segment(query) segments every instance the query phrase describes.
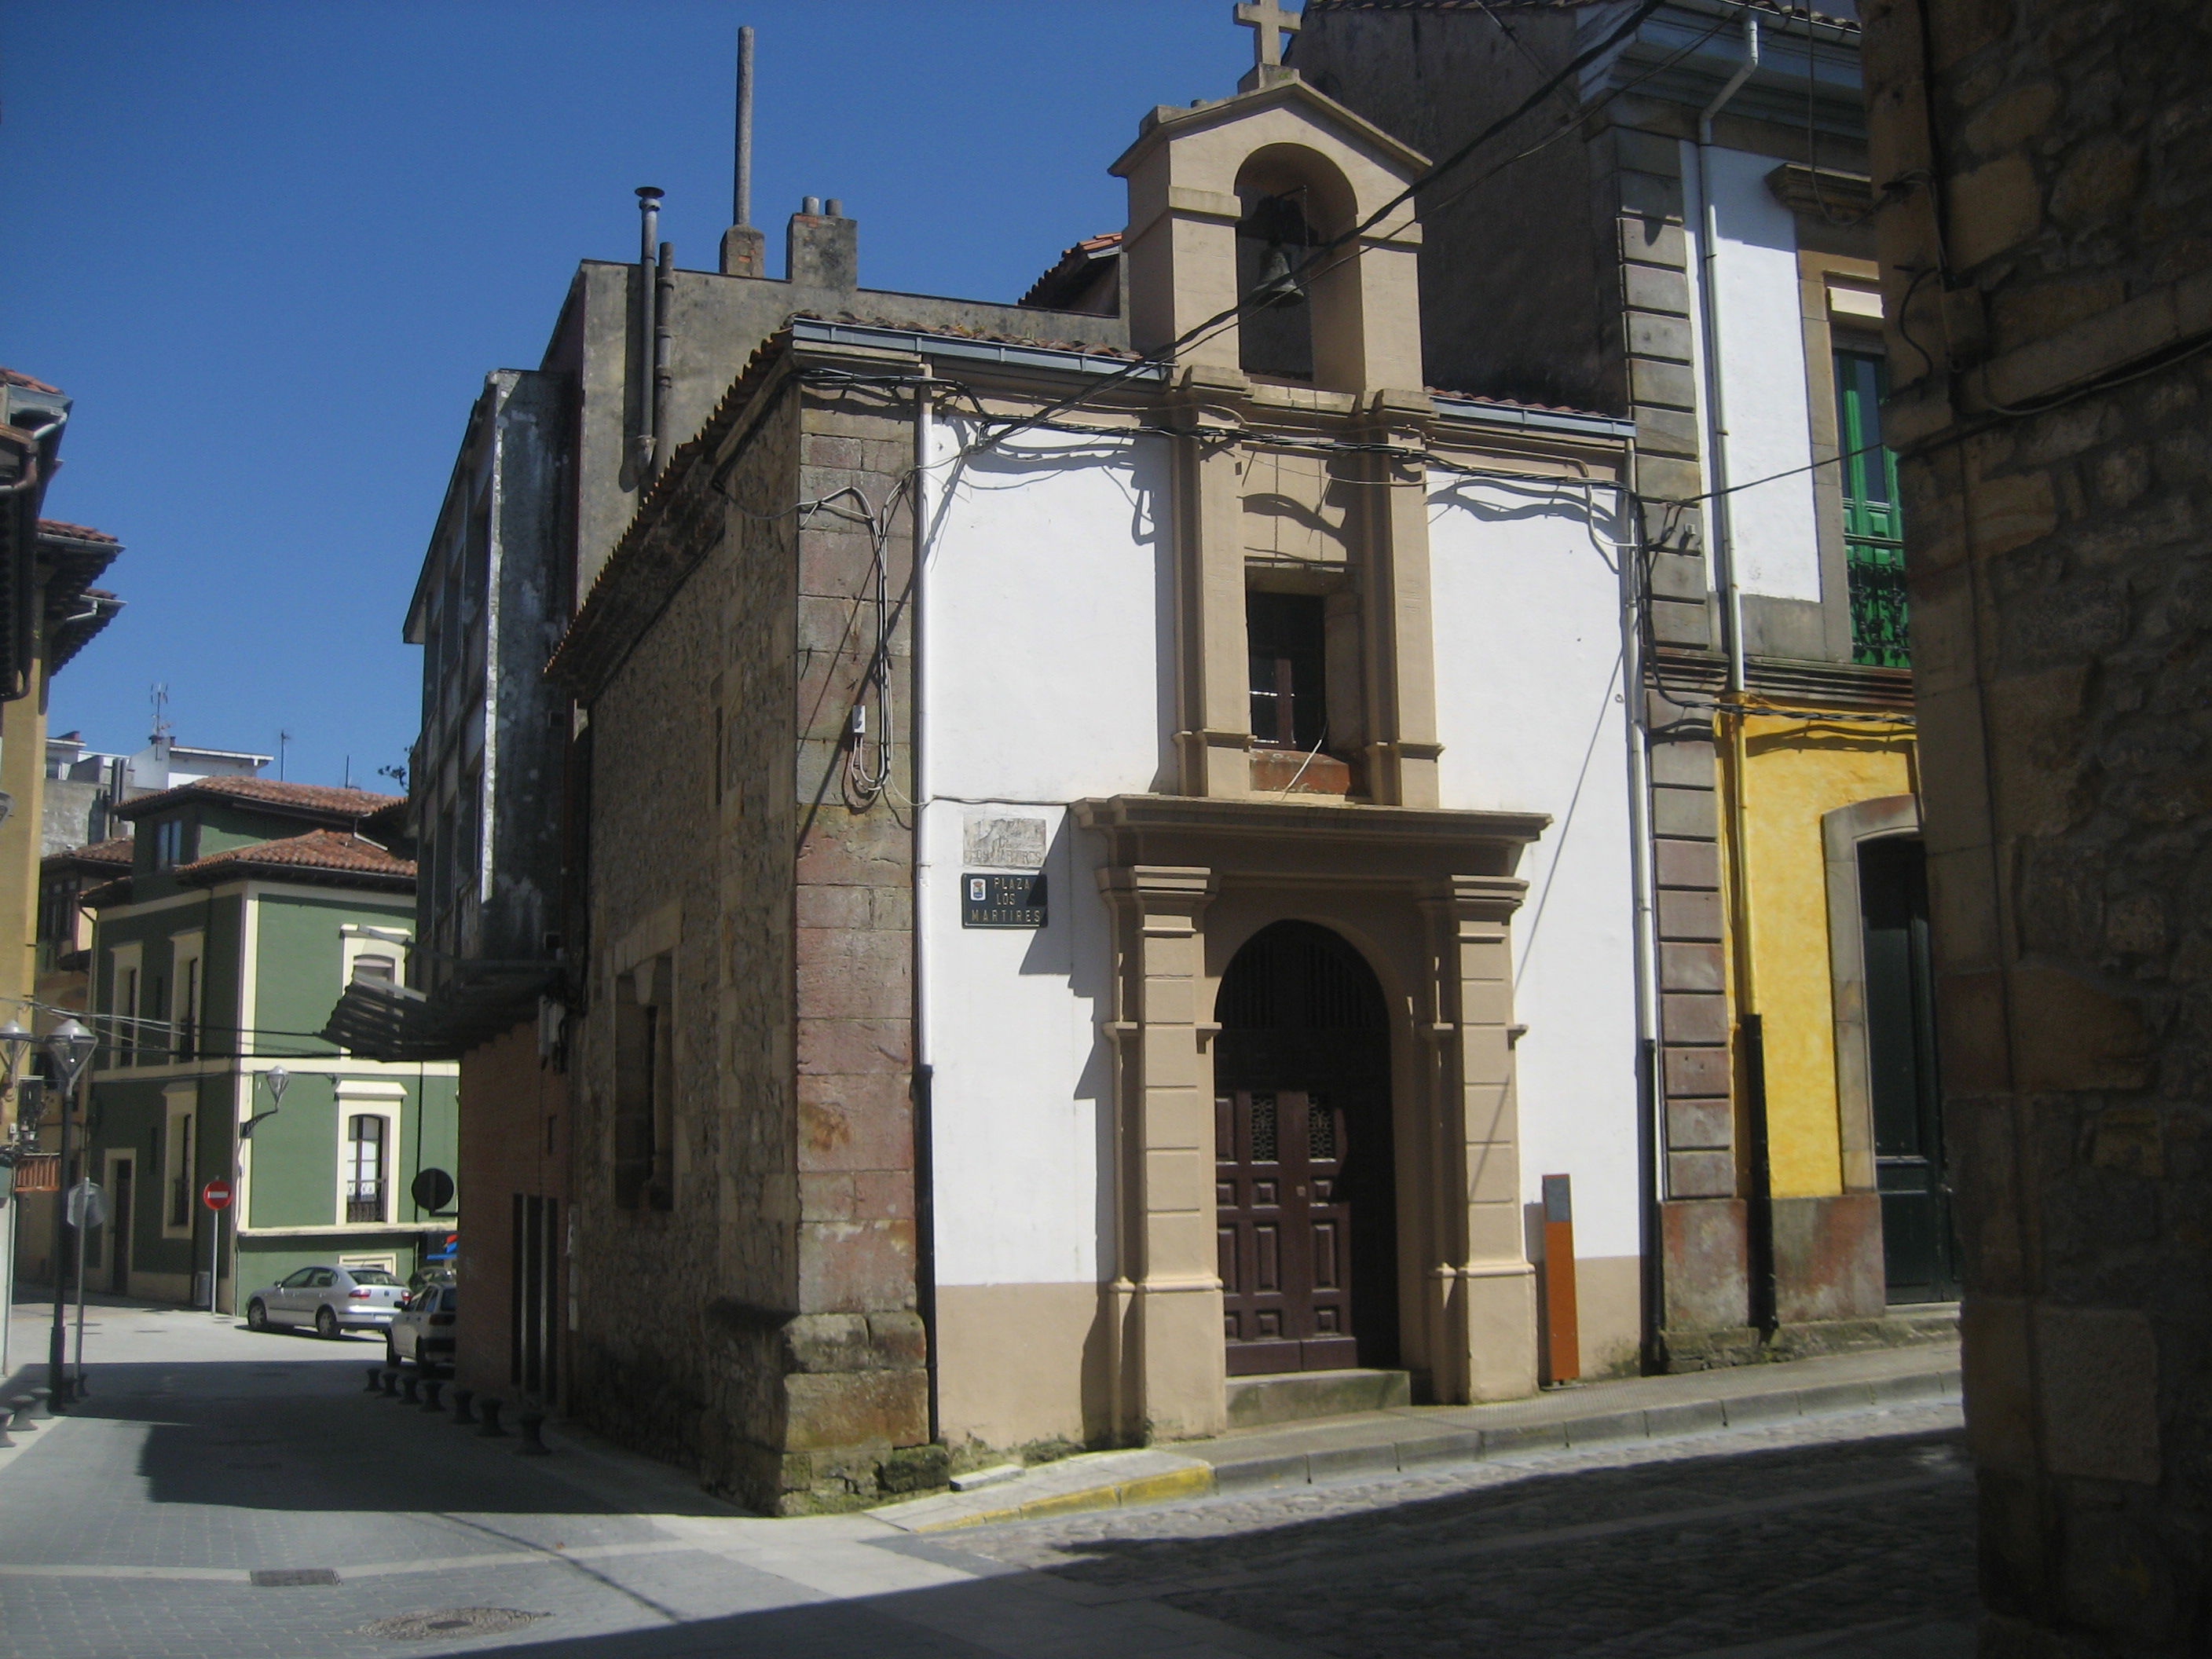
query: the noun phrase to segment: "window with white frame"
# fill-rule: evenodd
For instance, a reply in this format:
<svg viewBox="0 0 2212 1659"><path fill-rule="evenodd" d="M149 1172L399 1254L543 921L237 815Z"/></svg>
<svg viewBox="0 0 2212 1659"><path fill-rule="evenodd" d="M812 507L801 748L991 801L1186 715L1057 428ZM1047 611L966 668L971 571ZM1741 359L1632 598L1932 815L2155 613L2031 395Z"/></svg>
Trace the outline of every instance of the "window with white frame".
<svg viewBox="0 0 2212 1659"><path fill-rule="evenodd" d="M411 943L411 934L404 929L348 922L341 927L343 984L366 982L395 986L405 983L407 951Z"/></svg>
<svg viewBox="0 0 2212 1659"><path fill-rule="evenodd" d="M196 933L179 936L175 943L173 995L171 1057L177 1061L191 1061L200 1055L203 1013L204 935Z"/></svg>
<svg viewBox="0 0 2212 1659"><path fill-rule="evenodd" d="M346 1168L345 1220L349 1223L382 1223L388 1220L389 1119L380 1112L347 1113L345 1149Z"/></svg>
<svg viewBox="0 0 2212 1659"><path fill-rule="evenodd" d="M109 1064L120 1066L135 1064L139 1045L137 1019L140 1012L141 945L134 945L115 946L111 954L107 1031Z"/></svg>
<svg viewBox="0 0 2212 1659"><path fill-rule="evenodd" d="M198 1122L197 1085L183 1085L165 1091L165 1118L162 1149L162 1237L184 1238L191 1235L198 1174L195 1132Z"/></svg>
<svg viewBox="0 0 2212 1659"><path fill-rule="evenodd" d="M336 1082L338 1159L337 1201L338 1218L346 1224L370 1226L388 1225L395 1219L397 1199L392 1185L402 1165L399 1136L405 1093L404 1085L373 1079L342 1079Z"/></svg>

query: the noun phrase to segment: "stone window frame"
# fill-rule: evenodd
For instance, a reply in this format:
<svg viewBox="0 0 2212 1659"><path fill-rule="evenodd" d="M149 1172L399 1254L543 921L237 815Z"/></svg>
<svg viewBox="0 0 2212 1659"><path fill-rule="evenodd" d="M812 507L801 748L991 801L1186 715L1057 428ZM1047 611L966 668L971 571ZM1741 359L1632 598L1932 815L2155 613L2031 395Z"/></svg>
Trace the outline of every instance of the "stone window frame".
<svg viewBox="0 0 2212 1659"><path fill-rule="evenodd" d="M1832 288L1880 295L1880 264L1807 244L1807 217L1800 211L1798 260L1811 450L1815 462L1812 476L1821 583L1823 640L1833 660L1849 663L1852 657L1850 590L1840 470L1834 463L1840 452L1833 357L1838 349L1860 349L1887 356L1880 316L1838 320L1830 296Z"/></svg>
<svg viewBox="0 0 2212 1659"><path fill-rule="evenodd" d="M408 958L413 942L412 931L405 927L347 922L340 925L341 949L340 994L353 983L360 957L391 956L394 963L394 985L404 986L407 983Z"/></svg>
<svg viewBox="0 0 2212 1659"><path fill-rule="evenodd" d="M683 1175L677 1104L682 1016L676 985L682 931L679 908L669 904L647 916L607 953L608 1007L614 1029L606 1048L611 1073L604 1097L607 1102L605 1155L616 1208L641 1214L675 1209ZM638 1036L637 1024L627 1017L649 1006L659 1017L649 1022L656 1042L650 1099L635 1099L629 1055ZM641 1176L625 1170L623 1135L641 1106L651 1114L653 1157Z"/></svg>
<svg viewBox="0 0 2212 1659"><path fill-rule="evenodd" d="M143 991L143 944L135 941L110 947L107 992L106 1001L108 1068L133 1066L140 1063L141 1029L137 1022L141 1012L139 1005Z"/></svg>
<svg viewBox="0 0 2212 1659"><path fill-rule="evenodd" d="M191 1063L199 1059L206 1027L206 952L204 931L197 929L176 934L172 940L172 981L169 989L170 1006L163 1012L168 1021L167 1059L173 1063Z"/></svg>
<svg viewBox="0 0 2212 1659"><path fill-rule="evenodd" d="M334 1224L341 1231L387 1231L404 1224L398 1218L400 1206L407 1195L397 1184L399 1171L406 1166L402 1139L407 1091L404 1083L371 1079L338 1077L332 1080L336 1112L336 1154L334 1159ZM383 1221L351 1222L346 1219L350 1164L348 1123L355 1116L379 1116L384 1118L384 1182L386 1216Z"/></svg>
<svg viewBox="0 0 2212 1659"><path fill-rule="evenodd" d="M192 1236L198 1174L197 1145L200 1107L197 1082L173 1084L163 1090L163 1127L159 1201L162 1239L190 1239ZM185 1184L185 1218L181 1224L173 1220L173 1190L180 1175Z"/></svg>
<svg viewBox="0 0 2212 1659"><path fill-rule="evenodd" d="M1826 890L1834 1036L1833 1041L1842 1186L1845 1193L1877 1192L1866 995L1859 851L1869 842L1921 836L1922 820L1917 795L1903 794L1867 799L1827 811L1821 817Z"/></svg>

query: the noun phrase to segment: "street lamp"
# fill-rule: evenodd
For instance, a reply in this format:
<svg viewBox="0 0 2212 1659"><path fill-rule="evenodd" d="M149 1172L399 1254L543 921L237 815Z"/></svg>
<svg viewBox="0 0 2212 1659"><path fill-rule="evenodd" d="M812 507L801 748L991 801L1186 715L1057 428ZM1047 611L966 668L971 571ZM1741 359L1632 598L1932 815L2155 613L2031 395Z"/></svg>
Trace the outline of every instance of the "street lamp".
<svg viewBox="0 0 2212 1659"><path fill-rule="evenodd" d="M35 1142L36 1124L25 1124L21 1095L16 1087L23 1054L33 1038L16 1018L10 1018L0 1029L0 1096L12 1098L13 1105L4 1141L0 1143L0 1181L5 1181L7 1212L0 1219L0 1258L4 1258L4 1268L0 1270L0 1376L12 1375L9 1338L14 1302L19 1210L15 1208L14 1170Z"/></svg>
<svg viewBox="0 0 2212 1659"><path fill-rule="evenodd" d="M66 1297L63 1265L66 1259L64 1232L67 1224L65 1196L70 1185L71 1128L70 1115L77 1085L97 1044L96 1036L73 1018L66 1019L41 1041L53 1066L62 1100L53 1253L54 1300L49 1355L50 1406L59 1407L73 1397L66 1371L65 1310Z"/></svg>

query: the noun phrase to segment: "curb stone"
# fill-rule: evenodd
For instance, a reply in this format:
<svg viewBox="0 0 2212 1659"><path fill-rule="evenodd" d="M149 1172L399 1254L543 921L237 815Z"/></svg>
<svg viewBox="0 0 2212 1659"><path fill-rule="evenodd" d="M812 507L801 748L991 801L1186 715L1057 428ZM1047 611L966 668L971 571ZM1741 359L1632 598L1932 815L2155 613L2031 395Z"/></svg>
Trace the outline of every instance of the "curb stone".
<svg viewBox="0 0 2212 1659"><path fill-rule="evenodd" d="M975 1491L943 1493L875 1508L868 1513L900 1530L923 1533L1403 1471L1422 1467L1609 1443L1667 1441L1740 1427L1893 1405L1960 1398L1962 1376L1956 1368L1884 1378L1790 1386L1718 1399L1684 1401L1626 1409L1601 1407L1550 1421L1451 1429L1356 1445L1238 1457L1232 1443L1199 1443L1190 1456L1161 1448L1085 1454L1035 1467Z"/></svg>
<svg viewBox="0 0 2212 1659"><path fill-rule="evenodd" d="M1714 1401L1687 1401L1622 1411L1608 1410L1549 1423L1502 1425L1485 1429L1413 1437L1375 1444L1243 1458L1218 1455L1212 1459L1213 1491L1226 1492L1313 1483L1352 1475L1396 1472L1423 1464L1480 1461L1537 1449L1561 1449L1583 1445L1670 1440L1735 1427L1900 1404L1960 1398L1961 1373L1954 1369L1871 1381L1795 1387Z"/></svg>

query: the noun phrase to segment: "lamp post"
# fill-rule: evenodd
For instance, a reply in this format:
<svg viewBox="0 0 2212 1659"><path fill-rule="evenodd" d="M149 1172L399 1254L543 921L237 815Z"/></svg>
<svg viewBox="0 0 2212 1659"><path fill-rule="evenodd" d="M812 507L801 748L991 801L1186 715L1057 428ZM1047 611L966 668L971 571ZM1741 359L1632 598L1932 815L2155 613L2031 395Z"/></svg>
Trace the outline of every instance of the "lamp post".
<svg viewBox="0 0 2212 1659"><path fill-rule="evenodd" d="M64 1197L70 1185L71 1115L78 1085L98 1041L94 1034L74 1018L68 1018L41 1041L54 1068L62 1100L53 1253L54 1298L49 1353L50 1406L59 1407L72 1398L66 1367L66 1281L64 1277L66 1212Z"/></svg>
<svg viewBox="0 0 2212 1659"><path fill-rule="evenodd" d="M289 1079L289 1073L278 1064L259 1074L268 1088L273 1103L266 1111L252 1112L239 1127L234 1139L232 1172L233 1203L229 1207L233 1216L230 1234L235 1291L237 1247L242 1223L242 1164L245 1145L262 1121L278 1114ZM215 1217L210 1239L210 1312L214 1315L217 1308L218 1261L217 1249L221 1231L221 1212Z"/></svg>
<svg viewBox="0 0 2212 1659"><path fill-rule="evenodd" d="M35 1137L36 1125L30 1126L27 1133L16 1086L22 1057L32 1040L32 1034L13 1018L0 1026L0 1093L15 1103L5 1146L7 1167L4 1177L8 1184L4 1230L0 1230L0 1252L4 1252L4 1266L0 1266L0 1379L12 1375L9 1336L12 1326L19 1210L14 1188L14 1170Z"/></svg>

